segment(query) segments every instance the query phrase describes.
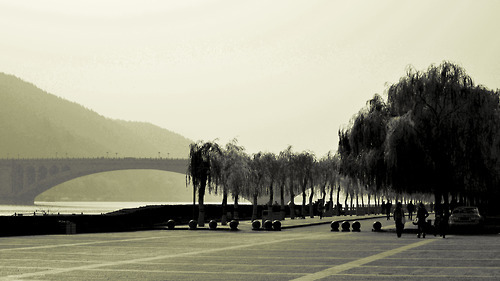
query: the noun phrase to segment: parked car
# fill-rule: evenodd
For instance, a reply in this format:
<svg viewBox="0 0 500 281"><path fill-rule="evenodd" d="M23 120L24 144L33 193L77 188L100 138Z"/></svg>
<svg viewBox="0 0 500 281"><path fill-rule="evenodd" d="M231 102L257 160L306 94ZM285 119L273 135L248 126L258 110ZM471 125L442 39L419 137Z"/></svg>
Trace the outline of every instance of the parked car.
<svg viewBox="0 0 500 281"><path fill-rule="evenodd" d="M461 227L478 226L482 224L484 219L480 214L477 207L466 206L462 206L454 209L451 214L449 218L449 227Z"/></svg>

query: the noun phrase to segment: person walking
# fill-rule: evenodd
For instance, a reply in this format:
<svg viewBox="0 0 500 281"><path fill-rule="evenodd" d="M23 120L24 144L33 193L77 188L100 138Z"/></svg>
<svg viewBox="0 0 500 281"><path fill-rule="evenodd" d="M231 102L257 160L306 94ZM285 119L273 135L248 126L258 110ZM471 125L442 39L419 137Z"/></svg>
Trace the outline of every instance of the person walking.
<svg viewBox="0 0 500 281"><path fill-rule="evenodd" d="M429 214L424 205L422 202L420 202L418 208L416 216L417 218L418 233L417 236L419 239L422 234L422 238L425 238L426 234L425 231L426 223L426 219L429 215Z"/></svg>
<svg viewBox="0 0 500 281"><path fill-rule="evenodd" d="M392 208L392 204L391 201L388 201L386 205L386 210L387 220L390 220L391 212Z"/></svg>
<svg viewBox="0 0 500 281"><path fill-rule="evenodd" d="M320 219L322 219L324 210L324 204L322 199L319 199L318 202L317 210L319 215Z"/></svg>
<svg viewBox="0 0 500 281"><path fill-rule="evenodd" d="M438 208L436 207L436 216L435 223L436 233L440 235L443 238L445 238L448 231L449 225L448 221L449 219L450 214L447 208L445 206L444 210L437 210Z"/></svg>
<svg viewBox="0 0 500 281"><path fill-rule="evenodd" d="M415 207L412 202L411 200L407 205L408 215L409 220L413 220L413 213L415 209Z"/></svg>
<svg viewBox="0 0 500 281"><path fill-rule="evenodd" d="M381 212L382 214L386 214L386 205L385 201L382 201L381 208Z"/></svg>
<svg viewBox="0 0 500 281"><path fill-rule="evenodd" d="M404 229L405 219L403 207L401 202L397 202L396 207L394 211L393 216L395 222L396 228L397 237L400 238Z"/></svg>

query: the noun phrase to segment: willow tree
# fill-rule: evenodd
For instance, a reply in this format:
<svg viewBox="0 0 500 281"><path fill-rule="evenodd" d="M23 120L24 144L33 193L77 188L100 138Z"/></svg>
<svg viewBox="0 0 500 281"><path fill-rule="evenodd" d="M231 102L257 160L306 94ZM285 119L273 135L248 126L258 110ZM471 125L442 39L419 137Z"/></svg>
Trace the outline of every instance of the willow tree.
<svg viewBox="0 0 500 281"><path fill-rule="evenodd" d="M302 218L305 218L306 202L306 191L309 183L312 179L312 175L313 167L315 160L314 154L307 152L303 152L298 154L293 158L294 168L294 175L299 185L302 196L302 203L301 214ZM312 189L313 185L309 185L311 186L311 192L315 192Z"/></svg>
<svg viewBox="0 0 500 281"><path fill-rule="evenodd" d="M280 207L281 217L285 217L285 211L286 213L285 204L285 199L286 187L288 179L289 169L289 156L286 149L285 151L281 151L277 157L277 165L276 180L278 185L280 197Z"/></svg>
<svg viewBox="0 0 500 281"><path fill-rule="evenodd" d="M187 174L187 183L193 183L194 192L198 191L198 201L199 205L198 224L200 226L204 226L205 216L204 199L206 188L212 189L216 187L220 176L220 166L216 159L221 154L221 150L219 146L216 142L206 142L199 141L199 142L190 144L189 164Z"/></svg>
<svg viewBox="0 0 500 281"><path fill-rule="evenodd" d="M285 177L285 182L288 186L287 190L290 197L290 203L289 207L290 209L290 215L291 219L295 219L295 205L294 200L297 183L297 178L296 171L297 167L296 164L296 160L297 154L292 151L292 147L288 146L284 151L280 152L280 158L284 165L283 170ZM282 200L282 206L284 206L284 200ZM282 198L284 198L282 191Z"/></svg>
<svg viewBox="0 0 500 281"><path fill-rule="evenodd" d="M263 161L266 177L266 185L267 189L266 192L269 196L268 207L268 213L271 214L273 210L273 205L275 201L274 196L275 190L275 186L279 181L281 170L281 166L282 166L280 162L277 158L275 154L267 152L269 153L263 153L261 157Z"/></svg>
<svg viewBox="0 0 500 281"><path fill-rule="evenodd" d="M318 205L320 204L324 205L326 194L326 187L328 180L328 175L324 173L325 167L324 162L320 161L314 161L312 168L311 175L310 184L309 182L310 187L310 191L308 201L309 199L309 215L312 219L314 216L314 209L313 198L316 193L322 195L318 201ZM318 190L315 190L317 186Z"/></svg>
<svg viewBox="0 0 500 281"><path fill-rule="evenodd" d="M417 191L434 193L436 203L447 202L448 195L459 196L472 200L480 194L485 195L495 193L498 197L499 131L499 91L491 91L482 86L476 86L461 66L447 62L437 65L432 65L423 73L410 68L405 76L389 88L387 103L392 117L388 124L388 133L385 146L385 157L391 185L394 189L411 193Z"/></svg>
<svg viewBox="0 0 500 281"><path fill-rule="evenodd" d="M238 202L240 193L246 189L248 181L248 175L250 170L248 157L245 152L243 147L237 145L237 140L233 140L226 145L221 162L220 183L223 189L223 200L222 204L223 210L223 222L225 219L228 193L231 193L234 200L234 218L238 219Z"/></svg>
<svg viewBox="0 0 500 281"><path fill-rule="evenodd" d="M223 197L222 202L222 215L221 224L225 225L227 222L227 201L229 193L238 195L241 188L246 182L246 174L249 168L245 156L244 147L237 145L237 140L235 139L226 144L222 154L219 155L220 171L219 179ZM236 204L238 198L236 196Z"/></svg>
<svg viewBox="0 0 500 281"><path fill-rule="evenodd" d="M324 156L320 159L317 165L317 173L318 183L322 197L324 203L326 199L327 188L328 186L329 200L328 211L333 210L333 195L334 189L338 187L337 192L337 206L339 206L339 197L340 189L338 169L339 160L338 155L330 151Z"/></svg>
<svg viewBox="0 0 500 281"><path fill-rule="evenodd" d="M266 165L265 160L262 153L255 153L249 163L250 168L248 183L248 188L246 191L248 197L251 198L253 207L251 221L257 219L258 213L258 198L263 192L265 188L264 186L267 185L268 178Z"/></svg>
<svg viewBox="0 0 500 281"><path fill-rule="evenodd" d="M347 129L339 132L339 153L341 157L341 171L343 175L352 179L356 184L350 186L355 192L357 198L359 194L363 195L367 191L370 199L370 193L376 193L383 189L387 182L387 174L384 160L385 142L387 134L387 123L390 118L388 108L380 95L374 95L374 97L368 101L366 106L358 112L352 121L352 125ZM365 188L359 188L360 185Z"/></svg>

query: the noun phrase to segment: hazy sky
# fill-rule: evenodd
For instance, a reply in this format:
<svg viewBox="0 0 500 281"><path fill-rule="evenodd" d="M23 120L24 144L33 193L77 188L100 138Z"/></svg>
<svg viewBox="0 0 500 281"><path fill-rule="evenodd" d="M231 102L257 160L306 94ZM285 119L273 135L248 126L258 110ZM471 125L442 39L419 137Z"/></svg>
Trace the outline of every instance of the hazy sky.
<svg viewBox="0 0 500 281"><path fill-rule="evenodd" d="M383 94L389 84L397 82L409 64L422 71L431 64L449 60L462 65L477 84L482 84L491 89L500 88L500 1L336 1L326 0L280 1L262 0L166 1L123 0L113 1L46 1L0 1L0 71L20 77L51 93L83 105L107 117L135 121L147 121L195 140L212 140L217 138L224 144L235 136L248 152L266 151L279 152L291 144L295 151L311 150L319 157L337 148L337 132L376 93Z"/></svg>

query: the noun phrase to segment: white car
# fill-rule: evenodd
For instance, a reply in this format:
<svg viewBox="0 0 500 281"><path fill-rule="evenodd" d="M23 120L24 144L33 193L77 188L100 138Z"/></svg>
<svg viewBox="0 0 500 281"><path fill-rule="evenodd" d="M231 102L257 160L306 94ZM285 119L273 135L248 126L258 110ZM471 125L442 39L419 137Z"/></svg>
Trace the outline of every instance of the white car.
<svg viewBox="0 0 500 281"><path fill-rule="evenodd" d="M462 226L466 227L467 226L476 226L481 225L483 221L483 217L481 216L477 207L468 207L462 206L464 207L459 207L455 208L449 218L449 223L450 227L455 226L455 227Z"/></svg>

